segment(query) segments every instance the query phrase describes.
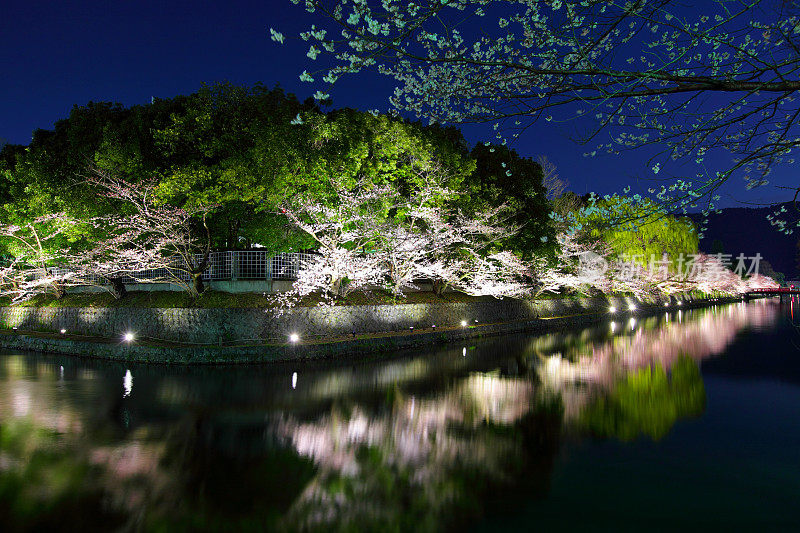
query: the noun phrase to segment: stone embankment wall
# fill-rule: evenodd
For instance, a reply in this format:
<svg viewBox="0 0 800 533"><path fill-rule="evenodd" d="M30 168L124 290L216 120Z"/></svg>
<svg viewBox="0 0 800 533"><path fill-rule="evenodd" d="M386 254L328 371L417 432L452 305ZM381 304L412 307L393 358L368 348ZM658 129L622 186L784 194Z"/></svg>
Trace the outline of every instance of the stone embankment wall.
<svg viewBox="0 0 800 533"><path fill-rule="evenodd" d="M169 309L147 308L58 308L0 307L0 327L8 329L15 327L28 331L57 332L64 328L68 333L113 338L130 331L140 339L166 340L170 342L213 345L252 342L284 342L291 333L296 333L304 339L332 337L401 331L455 327L466 321L470 326L601 312L607 312L612 304L623 312L631 304L643 305L631 299L596 297L592 298L564 298L545 300L499 300L464 303L414 304L296 308L275 316L262 309L197 309L189 308Z"/></svg>

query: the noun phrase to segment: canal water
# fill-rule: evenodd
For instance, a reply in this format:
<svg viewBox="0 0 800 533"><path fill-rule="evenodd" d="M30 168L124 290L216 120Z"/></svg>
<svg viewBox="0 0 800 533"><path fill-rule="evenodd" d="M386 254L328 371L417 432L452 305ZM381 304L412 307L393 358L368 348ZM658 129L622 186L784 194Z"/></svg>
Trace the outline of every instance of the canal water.
<svg viewBox="0 0 800 533"><path fill-rule="evenodd" d="M10 353L0 354L0 530L167 531L228 530L504 530L508 529L611 530L788 530L800 528L800 324L798 302L760 301L643 317L620 316L593 327L545 335L514 335L416 351L323 363L191 368L123 364L63 356Z"/></svg>

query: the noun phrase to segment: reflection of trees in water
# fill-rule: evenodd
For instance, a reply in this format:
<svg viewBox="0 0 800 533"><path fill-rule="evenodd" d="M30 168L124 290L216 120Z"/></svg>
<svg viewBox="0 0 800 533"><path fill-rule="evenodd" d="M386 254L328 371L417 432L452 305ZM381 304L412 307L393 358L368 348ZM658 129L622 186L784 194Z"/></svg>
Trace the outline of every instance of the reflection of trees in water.
<svg viewBox="0 0 800 533"><path fill-rule="evenodd" d="M493 505L507 505L511 497L545 496L563 430L628 440L643 435L656 439L665 435L677 420L702 413L705 395L697 361L721 351L741 328L774 320L774 308L751 305L697 313L665 326L654 319L611 334L607 325L579 332L478 344L467 358L460 348L432 355L302 373L298 390L288 388L285 376L221 381L228 387L236 380L241 388L228 394L214 379L209 390L183 375L134 369L134 394L122 401L120 377L124 367L114 366L114 384L102 379L103 365L73 369L68 394L60 393L59 368L36 359L0 358L0 436L9 434L16 422L30 427L0 439L0 508L26 526L84 511L83 517L123 521L130 528L257 529L270 524L287 528L369 525L373 528L431 529L464 524ZM23 509L32 501L43 510L35 517ZM479 357L481 345L505 354ZM76 398L101 398L83 404Z"/></svg>
<svg viewBox="0 0 800 533"><path fill-rule="evenodd" d="M681 312L631 322L630 318L618 322L614 333L609 326L604 326L609 340L585 342L579 348L564 352L558 351L558 347L546 343L546 338L533 340L527 352L535 354L533 367L544 392L558 395L563 399L566 420L578 419L590 401L615 387L630 374L647 367L669 369L685 356L697 362L723 352L739 332L748 327L760 327L773 323L777 317L777 306L755 303L750 305L739 304L696 311L689 317Z"/></svg>
<svg viewBox="0 0 800 533"><path fill-rule="evenodd" d="M459 381L443 393L430 397L398 395L388 410L373 414L356 405L348 409L337 408L316 421L302 422L288 416L280 421L278 429L301 455L311 458L320 470L287 516L287 522L312 527L335 524L346 527L372 523L377 528L430 529L455 521L464 521L480 513L484 496L488 491L513 485L521 472L531 460L550 462L552 456L526 455L527 434L556 434L561 422L560 417L531 416L533 389L531 381L477 373ZM553 426L549 428L532 427L546 422ZM541 449L535 436L530 442ZM518 431L523 425L528 432Z"/></svg>
<svg viewBox="0 0 800 533"><path fill-rule="evenodd" d="M667 434L677 420L701 415L705 408L705 391L699 367L694 360L686 357L675 362L668 373L662 366L649 366L633 372L624 378L606 393L601 395L584 409L579 418L580 425L595 435L629 441L645 435L657 441Z"/></svg>
<svg viewBox="0 0 800 533"><path fill-rule="evenodd" d="M65 524L82 524L87 515L92 517L91 530L113 530L125 522L124 514L103 504L107 496L100 481L103 471L92 464L80 443L34 423L29 416L4 420L0 426L0 522L6 530L33 530L48 531L64 529Z"/></svg>
<svg viewBox="0 0 800 533"><path fill-rule="evenodd" d="M527 378L475 373L441 393L425 398L413 396L397 400L388 412L370 414L357 408L342 412L336 410L314 421L283 420L281 430L300 454L312 459L320 470L290 514L292 520L311 525L374 523L387 524L406 519L432 526L456 518L466 520L480 512L487 493L513 494L524 482L527 494L540 492L547 486L562 427L565 423L570 430L629 440L645 435L654 439L663 438L678 419L703 413L705 394L697 362L722 351L741 328L774 320L774 311L762 306L737 306L698 313L691 322L674 313L670 323L661 325L656 317L616 335L598 334L598 330L534 338L514 362L517 369L532 369ZM419 517L413 511L425 509Z"/></svg>
<svg viewBox="0 0 800 533"><path fill-rule="evenodd" d="M212 419L201 413L195 413L174 427L163 437L168 446L160 461L161 467L169 474L172 484L169 491L159 496L160 509L147 506L146 529L180 530L229 530L238 531L261 530L267 525L274 527L312 478L315 469L311 462L297 455L293 450L278 446L274 439L264 434L264 426L241 425Z"/></svg>

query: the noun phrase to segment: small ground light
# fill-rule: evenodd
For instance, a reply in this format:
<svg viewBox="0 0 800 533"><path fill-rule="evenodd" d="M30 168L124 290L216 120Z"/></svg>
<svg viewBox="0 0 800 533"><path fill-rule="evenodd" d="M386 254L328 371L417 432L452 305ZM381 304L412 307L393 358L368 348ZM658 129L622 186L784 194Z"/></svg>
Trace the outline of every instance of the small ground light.
<svg viewBox="0 0 800 533"><path fill-rule="evenodd" d="M635 311L637 307L636 306L636 305L632 303L630 304L629 305L629 310L631 311Z"/></svg>
<svg viewBox="0 0 800 533"><path fill-rule="evenodd" d="M436 329L436 325L434 324L432 324L432 329Z"/></svg>
<svg viewBox="0 0 800 533"><path fill-rule="evenodd" d="M135 336L134 333L130 332L128 332L124 334L123 338L125 342L131 342L135 340Z"/></svg>
<svg viewBox="0 0 800 533"><path fill-rule="evenodd" d="M18 329L17 327L13 327L12 329L15 333L16 331L17 333Z"/></svg>
<svg viewBox="0 0 800 533"><path fill-rule="evenodd" d="M477 325L478 321L477 318L476 320L475 318L474 323L476 323Z"/></svg>
<svg viewBox="0 0 800 533"><path fill-rule="evenodd" d="M67 330L62 328L60 331L60 332L62 335L66 334Z"/></svg>
<svg viewBox="0 0 800 533"><path fill-rule="evenodd" d="M668 307L669 306L669 302L665 302L664 305L664 307Z"/></svg>
<svg viewBox="0 0 800 533"><path fill-rule="evenodd" d="M467 321L466 320L462 320L461 322L461 326L464 327L468 326L467 325Z"/></svg>
<svg viewBox="0 0 800 533"><path fill-rule="evenodd" d="M289 337L290 342L295 343L299 341L299 335L296 333L292 333Z"/></svg>
<svg viewBox="0 0 800 533"><path fill-rule="evenodd" d="M676 304L679 306L683 305L682 304L682 301L680 301Z"/></svg>
<svg viewBox="0 0 800 533"><path fill-rule="evenodd" d="M413 326L409 326L411 327L409 328L412 333L414 329L414 328Z"/></svg>
<svg viewBox="0 0 800 533"><path fill-rule="evenodd" d="M611 313L615 313L617 309L616 308L615 306L610 306L609 308L609 312Z"/></svg>

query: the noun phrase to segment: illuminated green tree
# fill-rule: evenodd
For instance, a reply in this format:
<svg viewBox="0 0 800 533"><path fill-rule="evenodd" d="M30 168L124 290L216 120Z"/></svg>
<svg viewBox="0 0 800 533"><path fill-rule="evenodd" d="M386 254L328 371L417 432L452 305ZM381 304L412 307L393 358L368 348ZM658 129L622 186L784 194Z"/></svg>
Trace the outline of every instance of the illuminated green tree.
<svg viewBox="0 0 800 533"><path fill-rule="evenodd" d="M593 238L599 238L610 246L612 253L619 257L627 257L644 266L652 260L661 261L665 254L667 259L676 263L682 253L685 257L698 252L698 234L691 220L685 217L678 217L667 214L649 200L638 197L608 196L601 198L594 197L590 198L587 205L575 211L570 218L572 225L578 232Z"/></svg>
<svg viewBox="0 0 800 533"><path fill-rule="evenodd" d="M195 93L178 99L183 100L180 109L170 114L169 119L152 133L152 141L161 159L158 173L161 177L157 191L161 198L172 204L191 210L215 206L214 212L207 217L215 247L229 249L248 248L253 242L279 249L292 245L297 234L287 230L279 216L262 211L265 200L276 195L277 180L296 159L298 151L304 144L306 131L291 124L292 119L300 112L315 108L313 100L302 104L279 88L271 89L258 85L251 88L224 84L203 87Z"/></svg>

